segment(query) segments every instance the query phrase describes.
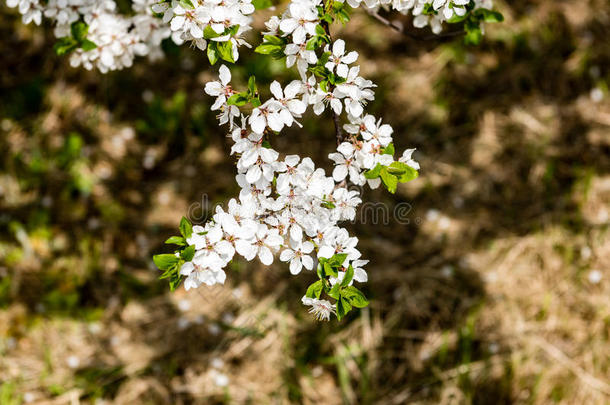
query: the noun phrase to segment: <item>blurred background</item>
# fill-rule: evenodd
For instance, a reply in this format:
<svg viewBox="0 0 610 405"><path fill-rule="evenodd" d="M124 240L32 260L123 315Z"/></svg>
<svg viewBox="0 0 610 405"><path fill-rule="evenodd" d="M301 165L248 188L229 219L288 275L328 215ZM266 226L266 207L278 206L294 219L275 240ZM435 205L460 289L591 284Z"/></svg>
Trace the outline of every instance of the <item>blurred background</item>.
<svg viewBox="0 0 610 405"><path fill-rule="evenodd" d="M342 322L317 323L299 302L314 274L291 277L285 264L232 263L226 285L171 293L151 261L152 255L171 251L162 241L176 233L181 215L201 223L215 206L238 194L230 141L209 110L213 100L203 93L204 83L216 76L201 51L166 44L166 60L152 64L140 58L132 69L103 75L69 67L68 59L53 54L51 27L24 27L15 11L0 6L0 372L0 404L157 403L190 404L609 404L610 392L610 4L606 1L515 0L495 3L507 21L489 26L481 46L466 47L460 38L416 40L392 31L358 10L349 24L332 32L361 54L362 75L378 83L377 98L368 110L393 126L397 151L417 146L421 177L390 194L366 189L363 200L383 202L390 213L401 206L400 218L376 219L366 215L347 227L359 239L371 281L364 287L372 306L352 313ZM303 129L287 131L273 141L277 151L311 156L320 166L331 169L327 154L335 148L332 119L306 115ZM243 85L252 72L265 92L272 79L291 80L280 62L244 51L233 77ZM260 29L266 13L255 20ZM398 17L409 28L409 17Z"/></svg>

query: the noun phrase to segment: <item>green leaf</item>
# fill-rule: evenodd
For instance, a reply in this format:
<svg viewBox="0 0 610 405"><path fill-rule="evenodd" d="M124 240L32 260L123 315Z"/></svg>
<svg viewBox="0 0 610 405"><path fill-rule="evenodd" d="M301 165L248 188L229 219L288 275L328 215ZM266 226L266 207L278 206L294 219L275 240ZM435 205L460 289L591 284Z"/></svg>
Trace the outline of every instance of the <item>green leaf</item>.
<svg viewBox="0 0 610 405"><path fill-rule="evenodd" d="M434 7L432 3L427 3L429 4L425 4L422 14L427 15L434 15L438 14L437 10L434 9Z"/></svg>
<svg viewBox="0 0 610 405"><path fill-rule="evenodd" d="M179 286L182 281L183 276L178 273L175 274L173 274L169 282L171 292L172 291L173 291Z"/></svg>
<svg viewBox="0 0 610 405"><path fill-rule="evenodd" d="M223 34L224 35L229 35L232 37L236 35L239 30L240 25L238 24L236 25L234 25L227 28Z"/></svg>
<svg viewBox="0 0 610 405"><path fill-rule="evenodd" d="M480 27L479 22L476 18L470 18L466 23L464 27L466 34L464 38L464 42L468 45L478 45L482 38L482 32Z"/></svg>
<svg viewBox="0 0 610 405"><path fill-rule="evenodd" d="M90 51L97 48L97 45L93 42L87 39L86 39L82 42L81 47L85 52Z"/></svg>
<svg viewBox="0 0 610 405"><path fill-rule="evenodd" d="M219 42L217 45L217 49L220 57L224 60L231 63L234 63L235 61L233 57L232 44L229 40L225 42Z"/></svg>
<svg viewBox="0 0 610 405"><path fill-rule="evenodd" d="M349 301L351 305L357 308L363 308L368 306L369 302L363 293L354 286L346 286L341 292L342 297Z"/></svg>
<svg viewBox="0 0 610 405"><path fill-rule="evenodd" d="M78 48L78 43L73 38L69 37L65 37L63 38L59 38L57 42L53 46L55 53L60 56L67 54L73 51Z"/></svg>
<svg viewBox="0 0 610 405"><path fill-rule="evenodd" d="M378 163L376 167L364 173L365 178L370 179L374 179L379 177L382 169L385 167Z"/></svg>
<svg viewBox="0 0 610 405"><path fill-rule="evenodd" d="M77 42L81 43L86 39L89 27L85 22L81 21L77 21L71 24L71 32L72 36Z"/></svg>
<svg viewBox="0 0 610 405"><path fill-rule="evenodd" d="M393 143L389 143L387 147L383 149L383 154L389 155L393 156L395 152L395 149Z"/></svg>
<svg viewBox="0 0 610 405"><path fill-rule="evenodd" d="M319 299L321 295L321 293L323 289L323 282L322 280L318 280L309 286L308 290L307 288L306 296L310 298L315 298Z"/></svg>
<svg viewBox="0 0 610 405"><path fill-rule="evenodd" d="M212 41L210 41L209 45L208 43L207 54L208 58L211 65L213 65L217 62L219 58L219 54L218 54L216 42Z"/></svg>
<svg viewBox="0 0 610 405"><path fill-rule="evenodd" d="M231 105L242 106L248 103L249 99L247 94L245 93L239 93L233 95L227 99L227 104Z"/></svg>
<svg viewBox="0 0 610 405"><path fill-rule="evenodd" d="M153 261L157 267L161 270L169 270L173 267L178 263L180 259L173 254L160 254L153 256Z"/></svg>
<svg viewBox="0 0 610 405"><path fill-rule="evenodd" d="M251 96L252 95L253 96L257 94L258 91L257 90L256 80L255 76L250 76L248 80L248 90Z"/></svg>
<svg viewBox="0 0 610 405"><path fill-rule="evenodd" d="M341 286L344 287L348 286L351 281L352 281L354 273L354 269L353 268L350 264L341 282Z"/></svg>
<svg viewBox="0 0 610 405"><path fill-rule="evenodd" d="M265 35L264 37L264 41L271 44L278 45L284 45L286 40L280 37L272 35Z"/></svg>
<svg viewBox="0 0 610 405"><path fill-rule="evenodd" d="M334 285L328 293L329 296L335 299L339 299L341 294L340 291L340 286L338 283Z"/></svg>
<svg viewBox="0 0 610 405"><path fill-rule="evenodd" d="M189 9L191 10L195 8L191 0L179 0L178 3L185 9Z"/></svg>
<svg viewBox="0 0 610 405"><path fill-rule="evenodd" d="M325 279L326 275L323 267L324 265L324 263L320 261L319 262L317 268L317 274L320 280L321 279Z"/></svg>
<svg viewBox="0 0 610 405"><path fill-rule="evenodd" d="M331 209L337 208L336 207L336 205L332 202L328 201L324 201L321 205L326 208Z"/></svg>
<svg viewBox="0 0 610 405"><path fill-rule="evenodd" d="M278 51L282 51L282 49L281 45L270 44L268 43L264 43L255 48L255 52L261 54L271 54Z"/></svg>
<svg viewBox="0 0 610 405"><path fill-rule="evenodd" d="M181 251L180 255L183 260L188 262L192 260L194 256L195 252L195 245L191 245Z"/></svg>
<svg viewBox="0 0 610 405"><path fill-rule="evenodd" d="M403 162L397 162L392 163L387 169L388 173L389 173L397 177L399 182L404 183L412 180L418 177L419 173L415 169Z"/></svg>
<svg viewBox="0 0 610 405"><path fill-rule="evenodd" d="M271 147L270 141L266 140L262 142L261 146L265 148L270 149Z"/></svg>
<svg viewBox="0 0 610 405"><path fill-rule="evenodd" d="M325 92L327 92L329 91L328 86L328 81L324 80L322 80L319 84L321 89Z"/></svg>
<svg viewBox="0 0 610 405"><path fill-rule="evenodd" d="M485 22L490 23L498 23L504 21L504 19L503 15L499 12L493 10L485 9L477 9L475 13L475 16L480 18L481 19Z"/></svg>
<svg viewBox="0 0 610 405"><path fill-rule="evenodd" d="M186 244L186 242L184 238L180 236L172 236L165 241L165 244L174 244L180 246L185 246Z"/></svg>
<svg viewBox="0 0 610 405"><path fill-rule="evenodd" d="M329 260L329 264L330 263L334 266L338 267L341 266L346 259L348 255L345 253L336 253L338 254L334 254Z"/></svg>
<svg viewBox="0 0 610 405"><path fill-rule="evenodd" d="M257 97L250 98L251 105L252 103L253 108L259 107L261 104L261 102L257 95Z"/></svg>
<svg viewBox="0 0 610 405"><path fill-rule="evenodd" d="M402 183L405 183L413 180L417 178L418 178L419 174L418 171L409 166L409 169L404 173L398 177L398 181Z"/></svg>
<svg viewBox="0 0 610 405"><path fill-rule="evenodd" d="M182 217L179 227L182 236L186 239L188 239L192 234L192 225L190 221L185 217Z"/></svg>
<svg viewBox="0 0 610 405"><path fill-rule="evenodd" d="M342 297L340 297L337 302L337 317L340 321L352 308L352 307L348 301Z"/></svg>
<svg viewBox="0 0 610 405"><path fill-rule="evenodd" d="M253 0L252 3L256 10L266 9L272 7L273 5L274 4L270 1L272 0Z"/></svg>
<svg viewBox="0 0 610 405"><path fill-rule="evenodd" d="M324 272L325 276L331 276L336 277L338 273L336 268L332 266L331 265L329 262L325 262L323 265Z"/></svg>
<svg viewBox="0 0 610 405"><path fill-rule="evenodd" d="M211 26L212 25L207 25L204 29L204 38L206 39L210 39L218 37L223 34L219 34L215 31L213 29Z"/></svg>
<svg viewBox="0 0 610 405"><path fill-rule="evenodd" d="M387 168L383 167L380 173L380 178L381 176L382 181L388 190L389 191L393 194L396 192L398 182L398 178L388 172Z"/></svg>

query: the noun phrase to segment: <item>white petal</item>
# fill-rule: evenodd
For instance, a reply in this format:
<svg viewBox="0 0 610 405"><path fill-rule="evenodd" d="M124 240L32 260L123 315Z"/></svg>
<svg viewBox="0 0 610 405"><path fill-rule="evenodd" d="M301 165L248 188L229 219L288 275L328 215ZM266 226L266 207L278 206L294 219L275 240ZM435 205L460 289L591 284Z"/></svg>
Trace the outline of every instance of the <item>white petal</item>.
<svg viewBox="0 0 610 405"><path fill-rule="evenodd" d="M221 83L225 86L229 83L231 79L231 75L230 71L228 67L224 65L221 65L219 69L219 77L221 81Z"/></svg>
<svg viewBox="0 0 610 405"><path fill-rule="evenodd" d="M302 239L302 231L301 227L295 224L292 224L290 228L290 237L295 241L300 242Z"/></svg>
<svg viewBox="0 0 610 405"><path fill-rule="evenodd" d="M258 255L260 260L263 264L268 265L272 264L273 260L273 255L271 251L268 247L264 246L261 246Z"/></svg>
<svg viewBox="0 0 610 405"><path fill-rule="evenodd" d="M335 57L340 57L344 54L345 50L345 43L343 40L339 39L333 44L333 52L332 52Z"/></svg>
<svg viewBox="0 0 610 405"><path fill-rule="evenodd" d="M261 114L257 115L253 115L251 116L249 121L251 128L254 132L258 134L262 134L264 131L266 127L266 121L265 117Z"/></svg>
<svg viewBox="0 0 610 405"><path fill-rule="evenodd" d="M291 274L295 275L300 273L302 266L301 261L297 258L295 258L290 261L290 270Z"/></svg>
<svg viewBox="0 0 610 405"><path fill-rule="evenodd" d="M358 52L354 51L350 52L345 56L341 59L342 63L349 64L354 63L358 58Z"/></svg>
<svg viewBox="0 0 610 405"><path fill-rule="evenodd" d="M310 253L313 251L314 247L313 243L309 241L307 241L303 243L301 250L304 253Z"/></svg>
<svg viewBox="0 0 610 405"><path fill-rule="evenodd" d="M313 265L314 263L312 258L310 257L312 256L303 256L301 259L303 265L307 270L311 270L313 269Z"/></svg>
<svg viewBox="0 0 610 405"><path fill-rule="evenodd" d="M260 178L262 174L262 173L261 169L259 165L252 165L248 170L246 174L246 181L251 184L253 184L257 182Z"/></svg>
<svg viewBox="0 0 610 405"><path fill-rule="evenodd" d="M286 249L282 251L280 255L280 261L284 261L285 262L290 260L295 257L294 251L290 249Z"/></svg>
<svg viewBox="0 0 610 405"><path fill-rule="evenodd" d="M344 180L348 173L348 169L346 165L339 165L335 167L333 171L333 178L336 182L340 182Z"/></svg>
<svg viewBox="0 0 610 405"><path fill-rule="evenodd" d="M282 130L284 126L284 121L283 121L278 113L269 113L267 117L268 124L270 128L274 131L278 132Z"/></svg>
<svg viewBox="0 0 610 405"><path fill-rule="evenodd" d="M237 252L247 260L249 261L253 259L256 255L256 247L249 242L245 240L236 240L235 244Z"/></svg>
<svg viewBox="0 0 610 405"><path fill-rule="evenodd" d="M171 29L172 31L176 31L182 28L184 24L185 20L185 17L183 16L176 16L172 19L171 24Z"/></svg>
<svg viewBox="0 0 610 405"><path fill-rule="evenodd" d="M274 97L279 100L283 99L283 92L281 86L278 81L273 81L270 86L270 90Z"/></svg>

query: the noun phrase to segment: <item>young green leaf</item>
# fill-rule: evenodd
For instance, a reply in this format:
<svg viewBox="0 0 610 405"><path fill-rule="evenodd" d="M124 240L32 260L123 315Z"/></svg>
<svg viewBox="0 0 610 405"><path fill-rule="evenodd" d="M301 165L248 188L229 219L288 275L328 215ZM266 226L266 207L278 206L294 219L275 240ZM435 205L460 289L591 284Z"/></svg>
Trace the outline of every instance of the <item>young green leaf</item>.
<svg viewBox="0 0 610 405"><path fill-rule="evenodd" d="M352 307L348 301L342 297L339 297L336 304L337 306L337 317L340 321L352 308Z"/></svg>
<svg viewBox="0 0 610 405"><path fill-rule="evenodd" d="M180 246L185 246L186 244L186 242L184 238L179 236L172 236L165 241L165 244L174 244Z"/></svg>
<svg viewBox="0 0 610 405"><path fill-rule="evenodd" d="M229 40L225 42L218 42L217 45L217 50L219 54L220 57L224 60L228 62L233 63L235 62L233 55L233 49L232 44Z"/></svg>
<svg viewBox="0 0 610 405"><path fill-rule="evenodd" d="M329 296L335 299L339 299L340 295L341 295L340 290L340 285L337 283L332 287L328 293Z"/></svg>
<svg viewBox="0 0 610 405"><path fill-rule="evenodd" d="M253 0L252 3L256 10L266 9L272 7L273 5L274 4L270 1L272 0Z"/></svg>
<svg viewBox="0 0 610 405"><path fill-rule="evenodd" d="M348 255L345 253L336 253L338 254L334 254L329 260L329 261L333 266L337 267L341 266L346 259Z"/></svg>
<svg viewBox="0 0 610 405"><path fill-rule="evenodd" d="M213 65L217 62L219 58L219 54L218 54L216 42L212 41L210 41L209 45L208 43L207 54L208 58L211 65Z"/></svg>
<svg viewBox="0 0 610 405"><path fill-rule="evenodd" d="M351 264L350 266L349 264L348 268L345 273L340 285L343 287L345 287L349 285L353 278L354 274L354 270Z"/></svg>
<svg viewBox="0 0 610 405"><path fill-rule="evenodd" d="M81 43L86 39L89 27L85 22L81 21L77 21L73 23L72 23L70 29L71 27L71 32L72 36L77 42Z"/></svg>
<svg viewBox="0 0 610 405"><path fill-rule="evenodd" d="M81 46L81 47L85 52L90 51L97 48L97 45L93 42L87 39L86 39L82 41Z"/></svg>
<svg viewBox="0 0 610 405"><path fill-rule="evenodd" d="M191 0L179 0L178 2L180 6L181 6L185 9L191 10L195 8Z"/></svg>
<svg viewBox="0 0 610 405"><path fill-rule="evenodd" d="M181 251L180 255L183 260L188 262L192 260L195 254L195 245L191 245Z"/></svg>
<svg viewBox="0 0 610 405"><path fill-rule="evenodd" d="M319 299L321 295L321 293L323 289L323 281L319 280L310 285L306 292L306 296L310 298L315 298Z"/></svg>
<svg viewBox="0 0 610 405"><path fill-rule="evenodd" d="M380 164L377 164L377 166L375 168L371 169L364 173L365 178L370 179L374 179L379 177L382 169L383 168L385 167Z"/></svg>
<svg viewBox="0 0 610 405"><path fill-rule="evenodd" d="M380 173L380 178L381 176L382 181L390 193L394 194L396 191L398 182L398 178L395 176L389 173L386 167L383 167Z"/></svg>
<svg viewBox="0 0 610 405"><path fill-rule="evenodd" d="M173 254L159 254L153 256L153 261L157 267L161 270L169 270L173 267L178 263L180 259Z"/></svg>
<svg viewBox="0 0 610 405"><path fill-rule="evenodd" d="M341 290L342 297L349 301L351 305L357 308L363 308L368 306L369 302L363 293L354 286L347 286Z"/></svg>
<svg viewBox="0 0 610 405"><path fill-rule="evenodd" d="M383 154L389 155L393 156L395 152L395 149L393 143L391 143L383 149Z"/></svg>
<svg viewBox="0 0 610 405"><path fill-rule="evenodd" d="M190 221L185 217L182 217L179 227L181 235L186 239L188 239L192 234L192 225Z"/></svg>

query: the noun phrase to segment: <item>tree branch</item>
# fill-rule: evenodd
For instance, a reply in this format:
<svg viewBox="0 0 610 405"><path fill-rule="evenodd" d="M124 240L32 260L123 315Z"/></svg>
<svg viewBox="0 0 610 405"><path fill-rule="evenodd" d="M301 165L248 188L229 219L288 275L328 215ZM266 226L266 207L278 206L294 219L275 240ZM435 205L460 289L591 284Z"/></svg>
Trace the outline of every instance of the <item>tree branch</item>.
<svg viewBox="0 0 610 405"><path fill-rule="evenodd" d="M335 113L331 106L330 110L333 118L335 129L335 133L338 146L343 142L343 132L341 127L341 123L339 115ZM329 38L330 38L332 44L332 37L331 37L329 24L325 21L322 21L321 24ZM335 85L331 85L329 89L330 94L334 89Z"/></svg>
<svg viewBox="0 0 610 405"><path fill-rule="evenodd" d="M465 34L465 31L462 30L458 31L452 31L436 35L423 36L419 36L405 30L403 25L399 22L390 20L382 16L375 11L365 8L366 12L373 18L397 32L405 36L415 40L422 40L426 41L442 39L443 38L460 36Z"/></svg>

